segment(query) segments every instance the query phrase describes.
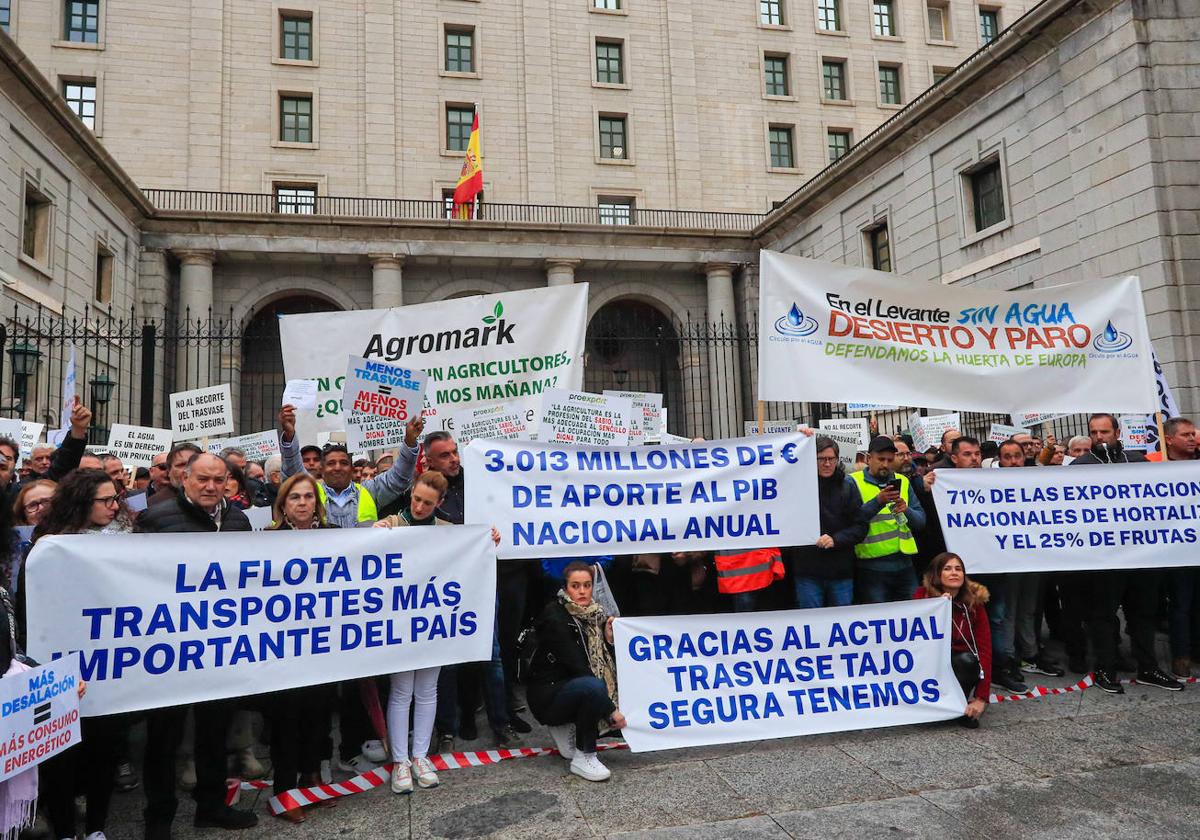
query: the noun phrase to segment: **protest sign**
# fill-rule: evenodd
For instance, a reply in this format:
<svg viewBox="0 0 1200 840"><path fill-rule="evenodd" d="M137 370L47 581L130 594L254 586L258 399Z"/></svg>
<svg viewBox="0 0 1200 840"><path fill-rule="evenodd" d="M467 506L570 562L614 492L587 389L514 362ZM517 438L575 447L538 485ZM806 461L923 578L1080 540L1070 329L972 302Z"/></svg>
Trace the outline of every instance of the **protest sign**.
<svg viewBox="0 0 1200 840"><path fill-rule="evenodd" d="M1026 428L995 423L992 423L989 428L989 433L987 440L998 443L1002 443L1019 434L1031 434L1030 430Z"/></svg>
<svg viewBox="0 0 1200 840"><path fill-rule="evenodd" d="M76 351L73 342L70 347L70 353L68 361L63 373L63 378L61 396L60 430L68 430L71 424L71 415L75 404L77 385L77 372Z"/></svg>
<svg viewBox="0 0 1200 840"><path fill-rule="evenodd" d="M348 448L353 451L400 446L404 442L407 423L421 413L426 385L428 380L424 373L384 362L351 356L345 373L342 403L342 417L345 427Z"/></svg>
<svg viewBox="0 0 1200 840"><path fill-rule="evenodd" d="M630 428L634 421L633 403L629 398L607 396L557 389L551 389L543 393L538 436L538 440L585 446L624 446L630 444Z"/></svg>
<svg viewBox="0 0 1200 840"><path fill-rule="evenodd" d="M452 420L452 428L457 443L464 447L470 440L478 438L504 440L514 440L529 439L530 435L526 418L526 412L515 403L503 403L495 405L471 408L455 413Z"/></svg>
<svg viewBox="0 0 1200 840"><path fill-rule="evenodd" d="M183 392L177 392L170 395L172 429L175 441L184 441L218 435L232 434L234 430L230 385L225 384Z"/></svg>
<svg viewBox="0 0 1200 840"><path fill-rule="evenodd" d="M1195 565L1200 529L1200 463L1162 463L1072 466L1061 469L1018 468L993 470L968 469L938 470L933 493L948 549L967 559L967 570L970 575L1001 572L1062 571Z"/></svg>
<svg viewBox="0 0 1200 840"><path fill-rule="evenodd" d="M486 660L491 655L495 596L495 552L488 527L440 527L434 539L421 528L114 535L100 539L83 534L40 539L29 556L27 572L30 655L42 661L78 650L82 677L89 683L85 715L100 715L223 698L468 661Z"/></svg>
<svg viewBox="0 0 1200 840"><path fill-rule="evenodd" d="M663 396L658 394L634 391L604 390L603 395L630 399L633 407L633 423L630 430L629 444L658 443L661 439L661 434L665 429L662 411Z"/></svg>
<svg viewBox="0 0 1200 840"><path fill-rule="evenodd" d="M1044 423L1052 421L1068 415L1061 413L1038 413L1029 413L1011 414L1011 420L1013 425L1027 430Z"/></svg>
<svg viewBox="0 0 1200 840"><path fill-rule="evenodd" d="M501 558L539 558L736 548L745 549L812 544L819 535L815 454L811 438L796 433L693 444L647 447L566 447L542 442L474 441L464 450L464 468L472 477L466 484L465 521L498 526L502 536L499 551Z"/></svg>
<svg viewBox="0 0 1200 840"><path fill-rule="evenodd" d="M951 603L943 597L874 605L728 615L621 618L613 623L621 709L628 722L622 733L633 752L746 741L945 720L963 715L967 703L950 666Z"/></svg>
<svg viewBox="0 0 1200 840"><path fill-rule="evenodd" d="M797 431L797 424L792 421L769 420L764 422L761 434L767 435L772 434L789 434ZM745 437L760 435L759 426L757 421L743 421L743 431Z"/></svg>
<svg viewBox="0 0 1200 840"><path fill-rule="evenodd" d="M932 447L939 447L945 432L952 429L961 429L960 413L953 413L923 417L915 412L910 418L910 432L914 442L914 450L921 453Z"/></svg>
<svg viewBox="0 0 1200 840"><path fill-rule="evenodd" d="M840 463L849 471L856 462L859 449L865 451L866 447L860 445L860 436L857 429L820 429L820 435L831 439L837 444Z"/></svg>
<svg viewBox="0 0 1200 840"><path fill-rule="evenodd" d="M272 428L261 432L230 438L209 441L208 448L209 453L217 454L228 448L235 448L244 451L247 461L262 461L274 455L280 454L278 432Z"/></svg>
<svg viewBox="0 0 1200 840"><path fill-rule="evenodd" d="M870 440L869 424L867 418L853 418L849 419L819 419L819 427L823 434L833 431L840 431L853 435L857 435L856 449L864 451L868 448Z"/></svg>
<svg viewBox="0 0 1200 840"><path fill-rule="evenodd" d="M247 508L244 512L250 522L252 529L256 531L261 531L268 527L273 521L273 512L271 507L263 506Z"/></svg>
<svg viewBox="0 0 1200 840"><path fill-rule="evenodd" d="M0 757L0 782L36 766L47 759L79 743L81 738L78 690L80 679L77 661L62 660L8 675L0 681Z"/></svg>
<svg viewBox="0 0 1200 840"><path fill-rule="evenodd" d="M19 438L20 450L20 455L22 459L28 458L32 453L32 449L37 443L45 428L45 424L26 421L21 421L21 433Z"/></svg>
<svg viewBox="0 0 1200 840"><path fill-rule="evenodd" d="M0 418L0 436L6 437L18 443L18 447L23 434L23 421L17 418Z"/></svg>
<svg viewBox="0 0 1200 840"><path fill-rule="evenodd" d="M296 379L287 381L280 405L292 405L297 412L306 411L315 411L317 403L318 384L316 380L310 379Z"/></svg>
<svg viewBox="0 0 1200 840"><path fill-rule="evenodd" d="M954 406L961 410L1015 413L1033 410L1147 412L1156 404L1150 343L1138 278L1108 279L1093 278L1074 284L1005 292L976 286L961 287L928 284L868 269L761 251L758 400L848 402L868 394L884 403L906 404L918 393L922 405Z"/></svg>
<svg viewBox="0 0 1200 840"><path fill-rule="evenodd" d="M1122 446L1126 449L1143 451L1147 449L1148 441L1148 425L1154 422L1152 418L1148 419L1146 415L1120 415L1119 420Z"/></svg>
<svg viewBox="0 0 1200 840"><path fill-rule="evenodd" d="M135 467L142 466L149 467L156 455L168 452L172 446L173 434L171 430L114 423L111 430L107 445L110 452L121 460L124 465Z"/></svg>
<svg viewBox="0 0 1200 840"><path fill-rule="evenodd" d="M577 283L569 286L533 289L385 309L287 315L280 316L280 341L287 378L312 378L318 381L317 408L297 418L303 438L345 427L340 416L346 358L352 355L426 371L430 384L426 409L427 431L447 429L453 413L468 406L514 400L527 409L539 409L540 394L548 388L582 388L583 346L587 320L587 283Z"/></svg>

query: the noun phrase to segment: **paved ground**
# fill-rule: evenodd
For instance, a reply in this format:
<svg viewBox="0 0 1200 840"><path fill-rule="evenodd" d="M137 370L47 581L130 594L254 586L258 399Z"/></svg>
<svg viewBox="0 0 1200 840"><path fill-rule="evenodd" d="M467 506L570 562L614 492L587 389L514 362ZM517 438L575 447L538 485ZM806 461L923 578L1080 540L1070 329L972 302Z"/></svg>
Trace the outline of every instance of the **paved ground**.
<svg viewBox="0 0 1200 840"><path fill-rule="evenodd" d="M654 753L607 752L604 758L614 772L610 783L592 784L568 774L565 762L554 756L506 761L501 765L443 772L440 788L399 797L382 788L342 800L337 808L312 812L304 825L283 824L265 813L265 797L258 802L260 826L236 835L237 840L271 837L316 838L542 838L589 837L715 840L722 838L979 838L983 837L1132 838L1196 837L1200 830L1200 684L1181 693L1131 686L1125 696L1108 696L1096 690L992 706L979 730L967 731L954 724L928 725ZM109 838L140 838L141 791L117 795ZM226 836L191 828L191 802L185 799L177 825L178 839ZM548 735L535 729L527 744L549 745ZM1043 685L1066 685L1072 680L1043 678ZM241 807L251 807L255 797L246 796ZM471 746L481 749L491 746L482 739Z"/></svg>

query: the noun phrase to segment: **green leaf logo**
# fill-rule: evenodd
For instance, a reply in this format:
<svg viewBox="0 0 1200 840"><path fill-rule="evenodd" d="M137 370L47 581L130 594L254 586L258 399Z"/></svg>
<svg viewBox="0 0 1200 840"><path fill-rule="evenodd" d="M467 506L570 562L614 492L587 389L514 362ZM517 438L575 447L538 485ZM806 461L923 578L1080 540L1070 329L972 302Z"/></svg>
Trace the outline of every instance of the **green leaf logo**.
<svg viewBox="0 0 1200 840"><path fill-rule="evenodd" d="M502 303L503 302L497 301L493 311L493 315L485 316L481 319L484 323L489 324L495 323L503 314L504 310Z"/></svg>

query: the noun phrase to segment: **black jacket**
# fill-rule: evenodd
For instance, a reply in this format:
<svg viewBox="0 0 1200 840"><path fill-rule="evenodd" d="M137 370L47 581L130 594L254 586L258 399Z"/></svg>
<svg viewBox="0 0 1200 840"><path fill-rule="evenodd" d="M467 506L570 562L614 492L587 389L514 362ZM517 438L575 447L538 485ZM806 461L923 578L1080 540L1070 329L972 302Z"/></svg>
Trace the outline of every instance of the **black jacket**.
<svg viewBox="0 0 1200 840"><path fill-rule="evenodd" d="M21 483L22 485L37 480L61 481L64 476L78 467L88 443L87 438L76 438L68 433L54 452L50 465L46 472L42 474L32 473L27 480Z"/></svg>
<svg viewBox="0 0 1200 840"><path fill-rule="evenodd" d="M537 650L532 661L527 689L527 698L531 712L540 722L558 690L568 680L578 677L594 676L589 664L582 629L556 597L543 611L535 623L537 639Z"/></svg>
<svg viewBox="0 0 1200 840"><path fill-rule="evenodd" d="M818 478L818 486L821 534L827 534L834 539L833 549L820 549L815 546L804 546L794 549L794 573L800 576L827 579L841 579L854 577L854 548L867 534L871 517L866 511L856 485L840 466L831 478Z"/></svg>
<svg viewBox="0 0 1200 840"><path fill-rule="evenodd" d="M219 530L210 515L187 499L181 489L175 497L149 507L137 520L137 531L147 533L188 533L212 531L228 532L233 531L252 531L252 526L242 511L223 502L224 509Z"/></svg>
<svg viewBox="0 0 1200 840"><path fill-rule="evenodd" d="M1092 450L1071 462L1070 466L1081 464L1134 463L1146 463L1147 460L1143 452L1136 450L1126 450L1122 447L1119 452L1107 451L1100 447L1093 446Z"/></svg>

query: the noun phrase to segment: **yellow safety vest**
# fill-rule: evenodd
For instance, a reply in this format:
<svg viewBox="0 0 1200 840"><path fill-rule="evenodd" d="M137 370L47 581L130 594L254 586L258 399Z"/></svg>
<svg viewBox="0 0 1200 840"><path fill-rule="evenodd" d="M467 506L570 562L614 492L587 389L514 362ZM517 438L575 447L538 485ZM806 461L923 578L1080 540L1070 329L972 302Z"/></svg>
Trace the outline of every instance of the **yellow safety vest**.
<svg viewBox="0 0 1200 840"><path fill-rule="evenodd" d="M358 492L356 517L358 522L372 522L378 519L377 507L371 495L363 485L354 482ZM320 499L323 505L327 506L327 493L323 482L316 482Z"/></svg>
<svg viewBox="0 0 1200 840"><path fill-rule="evenodd" d="M895 554L915 555L917 551L917 544L910 530L906 517L902 517L893 512L890 505L884 505L871 521L867 535L855 548L855 553L858 558L865 559L877 558ZM866 481L863 470L850 474L857 485L864 504L875 498L883 488ZM910 498L910 485L907 476L896 474L901 483L900 497L907 503Z"/></svg>

